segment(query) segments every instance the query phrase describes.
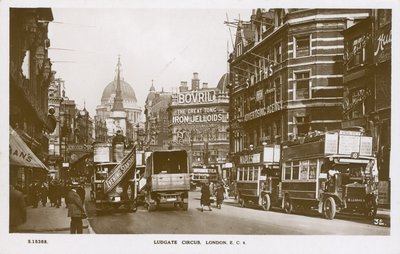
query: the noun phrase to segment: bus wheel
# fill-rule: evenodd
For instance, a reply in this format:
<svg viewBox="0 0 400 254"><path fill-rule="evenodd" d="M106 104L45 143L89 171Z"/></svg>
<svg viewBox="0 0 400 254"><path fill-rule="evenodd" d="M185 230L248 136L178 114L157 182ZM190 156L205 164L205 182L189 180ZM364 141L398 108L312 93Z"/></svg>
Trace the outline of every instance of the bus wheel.
<svg viewBox="0 0 400 254"><path fill-rule="evenodd" d="M377 206L375 198L372 196L370 196L366 198L365 209L365 213L366 217L370 219L375 217L377 212Z"/></svg>
<svg viewBox="0 0 400 254"><path fill-rule="evenodd" d="M270 210L271 204L270 198L269 194L265 194L262 199L262 206L263 210L268 211Z"/></svg>
<svg viewBox="0 0 400 254"><path fill-rule="evenodd" d="M336 207L335 200L331 197L329 197L325 199L323 206L323 211L325 218L332 220L335 216L336 212Z"/></svg>
<svg viewBox="0 0 400 254"><path fill-rule="evenodd" d="M240 199L240 205L241 207L245 207L245 200L244 199Z"/></svg>
<svg viewBox="0 0 400 254"><path fill-rule="evenodd" d="M285 198L284 205L284 209L287 214L289 214L293 212L293 204L289 196L286 196Z"/></svg>

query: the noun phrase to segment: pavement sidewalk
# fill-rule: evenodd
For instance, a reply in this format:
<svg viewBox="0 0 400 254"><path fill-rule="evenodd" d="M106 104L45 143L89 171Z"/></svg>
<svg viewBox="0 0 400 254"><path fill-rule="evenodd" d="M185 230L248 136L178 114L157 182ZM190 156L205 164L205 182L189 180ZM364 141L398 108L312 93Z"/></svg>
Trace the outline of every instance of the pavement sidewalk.
<svg viewBox="0 0 400 254"><path fill-rule="evenodd" d="M69 234L70 224L70 218L66 216L68 215L68 210L65 205L64 198L60 207L51 207L49 201L44 208L40 202L38 207L34 209L31 205L27 207L27 221L23 224L18 227L16 233L62 233ZM89 234L94 233L90 227L89 223L87 219L83 219L83 234Z"/></svg>

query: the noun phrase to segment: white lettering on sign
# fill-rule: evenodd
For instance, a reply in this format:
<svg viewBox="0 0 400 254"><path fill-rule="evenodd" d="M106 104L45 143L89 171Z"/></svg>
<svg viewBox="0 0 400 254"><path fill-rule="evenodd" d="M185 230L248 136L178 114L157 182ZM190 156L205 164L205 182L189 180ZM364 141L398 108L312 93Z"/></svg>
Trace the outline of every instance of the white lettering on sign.
<svg viewBox="0 0 400 254"><path fill-rule="evenodd" d="M378 37L377 42L378 40L378 45L374 54L376 57L380 51L384 50L384 48L387 44L391 43L392 38L391 29L389 34L385 34L383 33Z"/></svg>
<svg viewBox="0 0 400 254"><path fill-rule="evenodd" d="M173 124L199 123L210 122L220 122L224 120L223 114L210 114L208 115L193 115L177 116L173 116L172 120Z"/></svg>
<svg viewBox="0 0 400 254"><path fill-rule="evenodd" d="M257 109L249 113L248 113L244 116L244 120L247 121L257 118L273 113L282 109L282 102L280 101L270 105L265 108L263 108Z"/></svg>
<svg viewBox="0 0 400 254"><path fill-rule="evenodd" d="M273 75L273 72L272 65L268 65L270 66L266 66L264 69L264 78L267 78Z"/></svg>
<svg viewBox="0 0 400 254"><path fill-rule="evenodd" d="M121 163L117 165L111 174L106 180L104 183L105 191L107 193L117 185L122 179L124 175L128 172L130 168L135 168L136 160L136 152L134 148L130 153L130 154L125 157L121 162Z"/></svg>
<svg viewBox="0 0 400 254"><path fill-rule="evenodd" d="M201 103L209 103L214 101L215 99L215 95L214 91L191 91L193 92L183 93L179 93L178 96L178 104L182 104Z"/></svg>
<svg viewBox="0 0 400 254"><path fill-rule="evenodd" d="M260 153L255 153L257 154L245 155L240 156L240 163L243 164L259 163L261 162L261 158Z"/></svg>

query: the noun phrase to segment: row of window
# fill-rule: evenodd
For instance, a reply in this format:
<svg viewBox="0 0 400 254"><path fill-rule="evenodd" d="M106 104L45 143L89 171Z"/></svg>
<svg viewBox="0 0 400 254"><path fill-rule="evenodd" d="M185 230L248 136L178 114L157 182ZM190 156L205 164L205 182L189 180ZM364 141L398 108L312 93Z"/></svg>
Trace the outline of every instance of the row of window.
<svg viewBox="0 0 400 254"><path fill-rule="evenodd" d="M241 168L238 169L237 178L238 181L257 181L259 176L260 167L258 166L249 166L251 167Z"/></svg>
<svg viewBox="0 0 400 254"><path fill-rule="evenodd" d="M284 165L284 180L309 180L316 179L317 167L317 159L312 159L314 160L305 160L299 161L285 162Z"/></svg>
<svg viewBox="0 0 400 254"><path fill-rule="evenodd" d="M299 36L293 36L293 58L302 57L311 55L311 35L303 35ZM259 67L264 66L265 68L266 64L272 63L276 64L282 62L282 43L280 42L273 46L266 54L265 58L260 58ZM239 57L243 52L243 43L239 42L236 47L236 56Z"/></svg>

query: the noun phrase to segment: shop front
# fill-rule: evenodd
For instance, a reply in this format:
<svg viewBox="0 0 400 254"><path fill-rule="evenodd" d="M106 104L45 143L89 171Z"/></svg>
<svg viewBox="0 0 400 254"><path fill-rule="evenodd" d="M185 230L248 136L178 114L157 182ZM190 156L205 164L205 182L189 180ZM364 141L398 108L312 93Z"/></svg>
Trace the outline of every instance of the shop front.
<svg viewBox="0 0 400 254"><path fill-rule="evenodd" d="M38 158L21 138L17 132L10 127L9 132L9 145L10 183L25 193L26 193L30 184L35 181L46 181L49 170Z"/></svg>

